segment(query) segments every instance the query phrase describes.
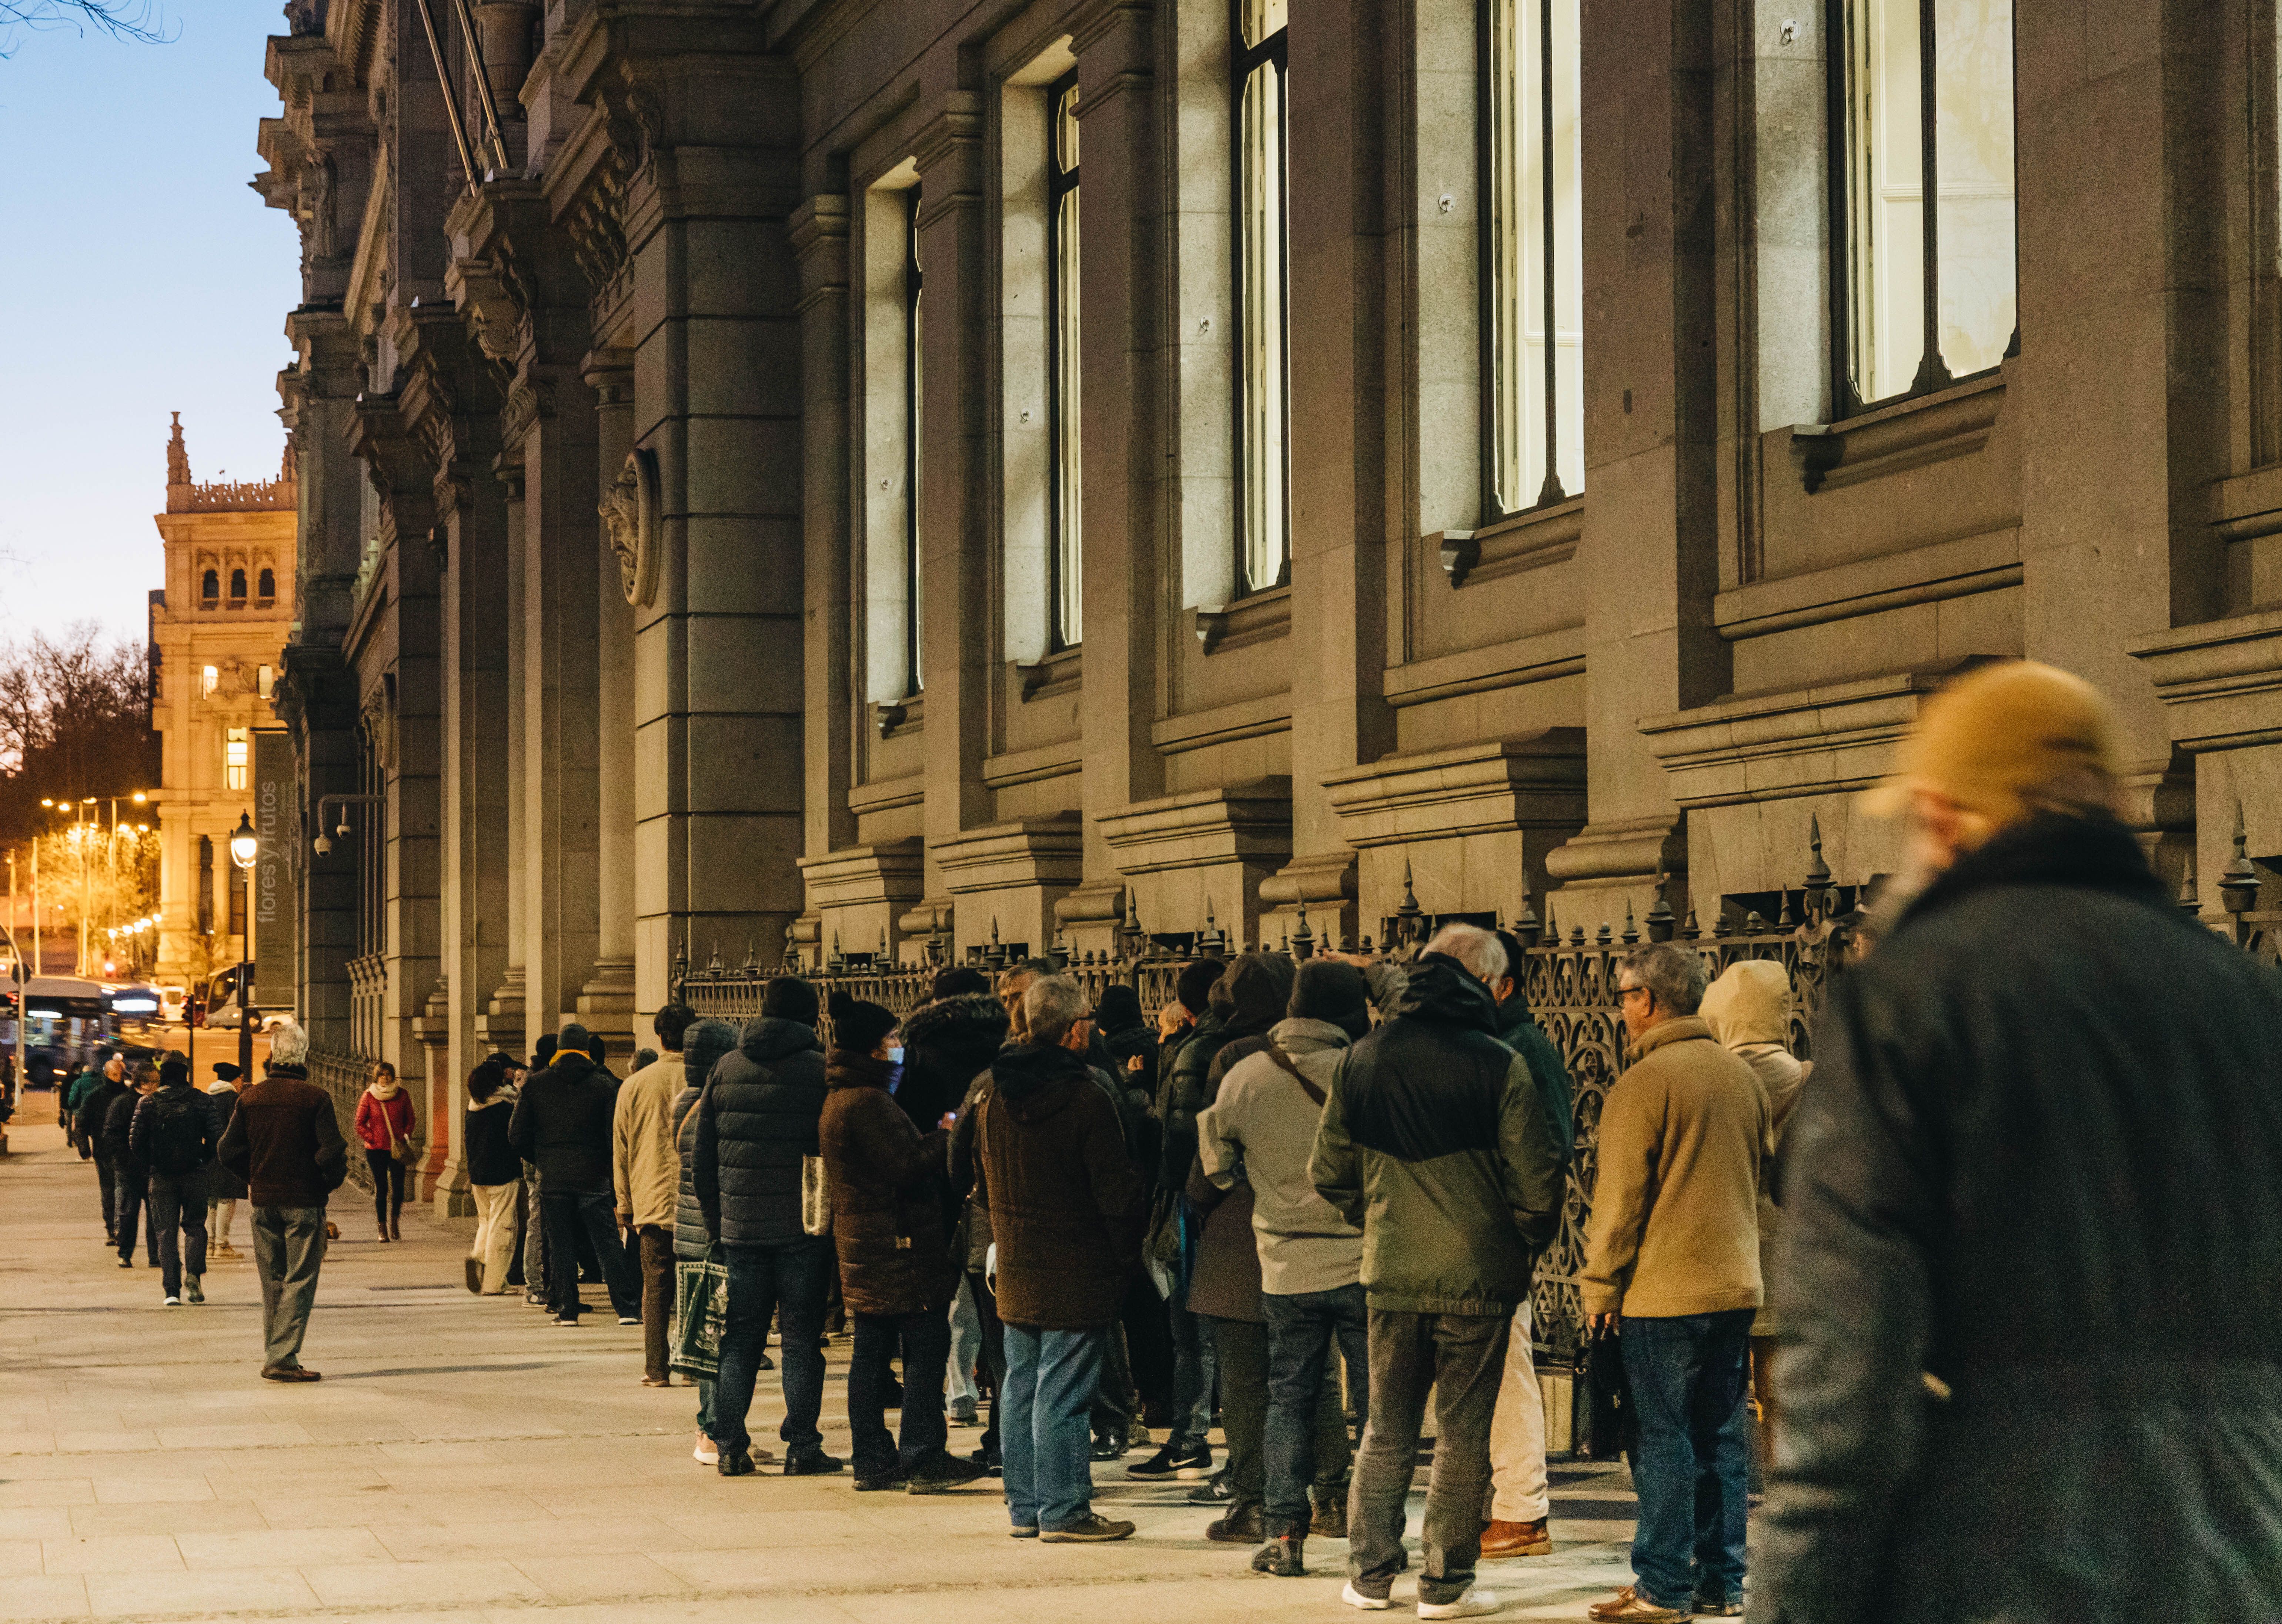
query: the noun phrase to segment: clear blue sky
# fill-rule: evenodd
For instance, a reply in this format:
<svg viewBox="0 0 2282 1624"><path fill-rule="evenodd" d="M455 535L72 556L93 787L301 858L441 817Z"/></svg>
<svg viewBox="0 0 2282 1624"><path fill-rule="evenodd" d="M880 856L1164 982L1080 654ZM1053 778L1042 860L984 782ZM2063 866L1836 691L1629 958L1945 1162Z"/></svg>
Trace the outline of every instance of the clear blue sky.
<svg viewBox="0 0 2282 1624"><path fill-rule="evenodd" d="M258 120L280 110L262 72L265 37L286 31L277 0L166 0L163 17L175 43L144 45L64 28L14 34L0 67L0 308L9 314L0 359L0 639L89 618L137 641L144 635L146 592L163 584L161 546L151 516L164 508L168 413L181 411L195 477L269 477L283 445L274 376L291 356L282 321L299 298L298 239L290 220L252 190Z"/></svg>

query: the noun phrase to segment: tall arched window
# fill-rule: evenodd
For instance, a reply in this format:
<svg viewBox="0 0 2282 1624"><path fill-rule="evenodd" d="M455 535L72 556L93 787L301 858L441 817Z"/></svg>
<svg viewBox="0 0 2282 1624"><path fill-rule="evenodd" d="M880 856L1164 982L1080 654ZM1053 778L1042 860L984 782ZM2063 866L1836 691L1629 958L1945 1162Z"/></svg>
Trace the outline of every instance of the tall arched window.
<svg viewBox="0 0 2282 1624"><path fill-rule="evenodd" d="M1834 159L1834 329L1839 335L1836 416L1843 417L1883 401L1930 391L1997 367L2017 343L2013 0L1841 0L1834 9L1843 34L1830 52L1834 114L1845 134Z"/></svg>
<svg viewBox="0 0 2282 1624"><path fill-rule="evenodd" d="M220 579L218 570L210 568L204 571L201 579L201 599L210 605L218 600L220 594Z"/></svg>
<svg viewBox="0 0 2282 1624"><path fill-rule="evenodd" d="M247 575L243 568L236 568L230 572L229 587L229 599L234 603L242 603L247 596Z"/></svg>
<svg viewBox="0 0 2282 1624"><path fill-rule="evenodd" d="M1077 89L1074 72L1049 89L1048 172L1050 461L1050 559L1053 646L1062 649L1077 646L1083 636L1083 543L1080 457L1079 320L1079 128L1076 112Z"/></svg>
<svg viewBox="0 0 2282 1624"><path fill-rule="evenodd" d="M1269 589L1289 579L1288 243L1286 184L1288 0L1235 0L1232 61L1236 163L1238 534L1238 590L1240 594Z"/></svg>
<svg viewBox="0 0 2282 1624"><path fill-rule="evenodd" d="M1512 514L1580 494L1584 483L1582 381L1582 264L1579 0L1486 0L1485 61L1488 183L1484 223L1487 274L1486 350L1488 507L1496 514Z"/></svg>
<svg viewBox="0 0 2282 1624"><path fill-rule="evenodd" d="M257 577L257 596L263 602L274 600L276 594L275 573L271 568L264 567L260 571Z"/></svg>

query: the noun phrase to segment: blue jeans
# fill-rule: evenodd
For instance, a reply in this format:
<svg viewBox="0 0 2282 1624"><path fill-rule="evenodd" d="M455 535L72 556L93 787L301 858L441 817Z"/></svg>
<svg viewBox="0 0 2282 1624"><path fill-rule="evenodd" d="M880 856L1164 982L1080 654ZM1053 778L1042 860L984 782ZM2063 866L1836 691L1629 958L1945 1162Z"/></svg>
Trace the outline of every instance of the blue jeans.
<svg viewBox="0 0 2282 1624"><path fill-rule="evenodd" d="M582 1311L576 1258L578 1236L583 1228L594 1250L612 1307L620 1318L640 1317L640 1285L617 1231L613 1195L609 1191L555 1193L549 1190L541 1194L540 1207L547 1231L551 1303L557 1314L575 1317Z"/></svg>
<svg viewBox="0 0 2282 1624"><path fill-rule="evenodd" d="M787 1412L779 1435L792 1455L816 1452L822 1443L818 1424L823 1396L825 1361L819 1349L829 1278L836 1261L829 1239L804 1236L796 1241L767 1245L725 1245L719 1249L727 1269L727 1303L714 1397L713 1437L724 1456L750 1449L747 1423L760 1359L772 1315L780 1319L782 1386Z"/></svg>
<svg viewBox="0 0 2282 1624"><path fill-rule="evenodd" d="M1268 1342L1268 1393L1265 1435L1264 1530L1269 1537L1308 1534L1313 1519L1308 1488L1318 1479L1320 1467L1341 1463L1318 1461L1329 1354L1335 1342L1347 1365L1355 1411L1368 1421L1367 1295L1360 1283L1329 1291L1284 1295L1263 1293L1261 1301ZM1336 1423L1335 1442L1345 1451L1344 1414L1334 1399L1330 1418Z"/></svg>
<svg viewBox="0 0 2282 1624"><path fill-rule="evenodd" d="M1740 1602L1746 1567L1748 1412L1744 1403L1746 1357L1753 1310L1743 1309L1696 1316L1622 1319L1619 1341L1640 1432L1634 1473L1639 1514L1632 1555L1638 1592L1659 1606L1685 1609L1695 1597Z"/></svg>
<svg viewBox="0 0 2282 1624"><path fill-rule="evenodd" d="M1106 1329L1044 1330L1007 1324L1004 1327L1006 1371L1000 1439L1005 1492L1013 1527L1059 1530L1083 1521L1091 1513L1091 1411L1101 1363Z"/></svg>

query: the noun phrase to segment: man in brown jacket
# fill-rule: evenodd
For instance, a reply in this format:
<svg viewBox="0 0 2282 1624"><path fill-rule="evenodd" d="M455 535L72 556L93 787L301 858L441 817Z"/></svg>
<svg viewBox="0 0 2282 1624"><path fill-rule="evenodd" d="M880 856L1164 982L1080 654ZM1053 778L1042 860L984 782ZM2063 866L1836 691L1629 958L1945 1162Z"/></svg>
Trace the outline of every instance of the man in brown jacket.
<svg viewBox="0 0 2282 1624"><path fill-rule="evenodd" d="M1117 1318L1128 1276L1140 1266L1139 1242L1146 1215L1146 1190L1128 1158L1114 1103L1083 1062L1089 1038L1083 991L1070 978L1047 975L1024 992L1022 1011L1029 1042L1004 1050L974 1087L974 1204L990 1218L996 1256L996 1292L1007 1364L1000 1438L1006 1497L1014 1535L1061 1543L1129 1538L1135 1525L1102 1519L1091 1509L1091 1413L1108 1326Z"/></svg>
<svg viewBox="0 0 2282 1624"><path fill-rule="evenodd" d="M642 1385L658 1388L671 1386L668 1340L674 1304L675 1274L672 1235L681 1172L673 1108L685 1085L683 1037L696 1017L686 1005L670 1004L656 1011L652 1026L665 1054L632 1074L619 1089L612 1110L613 1177L617 1226L631 1234L629 1251L640 1272L645 1365Z"/></svg>
<svg viewBox="0 0 2282 1624"><path fill-rule="evenodd" d="M299 1024L289 1019L274 1030L265 1079L243 1092L217 1151L219 1164L247 1182L253 1249L262 1290L265 1342L262 1378L281 1382L312 1382L321 1377L298 1361L326 1247L326 1199L346 1178L346 1148L330 1094L307 1080L307 1036Z"/></svg>
<svg viewBox="0 0 2282 1624"><path fill-rule="evenodd" d="M1589 1611L1595 1620L1661 1621L1742 1614L1745 1559L1748 1415L1743 1400L1749 1330L1762 1297L1756 1210L1772 1135L1766 1094L1750 1067L1719 1044L1698 1013L1707 981L1697 953L1665 942L1634 948L1618 963L1618 989L1634 1062L1611 1090L1600 1120L1597 1175L1580 1290L1591 1327L1618 1333L1640 1435L1634 1462L1639 1514L1632 1554L1636 1582Z"/></svg>

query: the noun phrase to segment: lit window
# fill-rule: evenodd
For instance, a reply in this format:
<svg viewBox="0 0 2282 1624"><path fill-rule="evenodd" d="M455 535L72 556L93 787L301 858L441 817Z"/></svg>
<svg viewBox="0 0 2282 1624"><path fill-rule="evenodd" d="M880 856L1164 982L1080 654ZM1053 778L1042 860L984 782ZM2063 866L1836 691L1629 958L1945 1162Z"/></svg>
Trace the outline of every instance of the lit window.
<svg viewBox="0 0 2282 1624"><path fill-rule="evenodd" d="M1239 299L1238 311L1239 528L1239 593L1277 586L1287 578L1289 562L1286 162L1286 61L1288 0L1237 0L1238 35L1234 53Z"/></svg>
<svg viewBox="0 0 2282 1624"><path fill-rule="evenodd" d="M274 674L272 666L264 664L258 667L257 680L257 692L260 698L266 700L270 700L274 692Z"/></svg>
<svg viewBox="0 0 2282 1624"><path fill-rule="evenodd" d="M1840 416L1884 400L1931 391L1996 367L2013 344L2017 329L2014 104L2014 18L2011 0L1846 0L1841 10L1845 37L1830 58L1846 113L1844 187L1835 237L1841 261L1836 278L1843 330Z"/></svg>
<svg viewBox="0 0 2282 1624"><path fill-rule="evenodd" d="M209 664L203 667L202 681L203 693L206 697L214 696L219 685L219 670L217 666Z"/></svg>
<svg viewBox="0 0 2282 1624"><path fill-rule="evenodd" d="M250 730L244 728L227 729L224 788L239 792L247 789L249 782Z"/></svg>
<svg viewBox="0 0 2282 1624"><path fill-rule="evenodd" d="M1579 0L1492 0L1487 65L1489 85L1488 290L1491 499L1497 513L1511 514L1577 495L1583 490L1581 171L1580 148Z"/></svg>
<svg viewBox="0 0 2282 1624"><path fill-rule="evenodd" d="M1057 647L1073 647L1083 639L1083 573L1079 360L1079 126L1076 112L1077 89L1074 73L1049 91L1049 299L1051 304L1049 384L1052 395L1051 501L1053 639Z"/></svg>
<svg viewBox="0 0 2282 1624"><path fill-rule="evenodd" d="M922 635L924 606L921 555L922 388L923 377L921 311L922 275L919 249L920 188L914 184L906 193L905 326L906 584L910 609L906 623L907 693L917 694L923 689Z"/></svg>

